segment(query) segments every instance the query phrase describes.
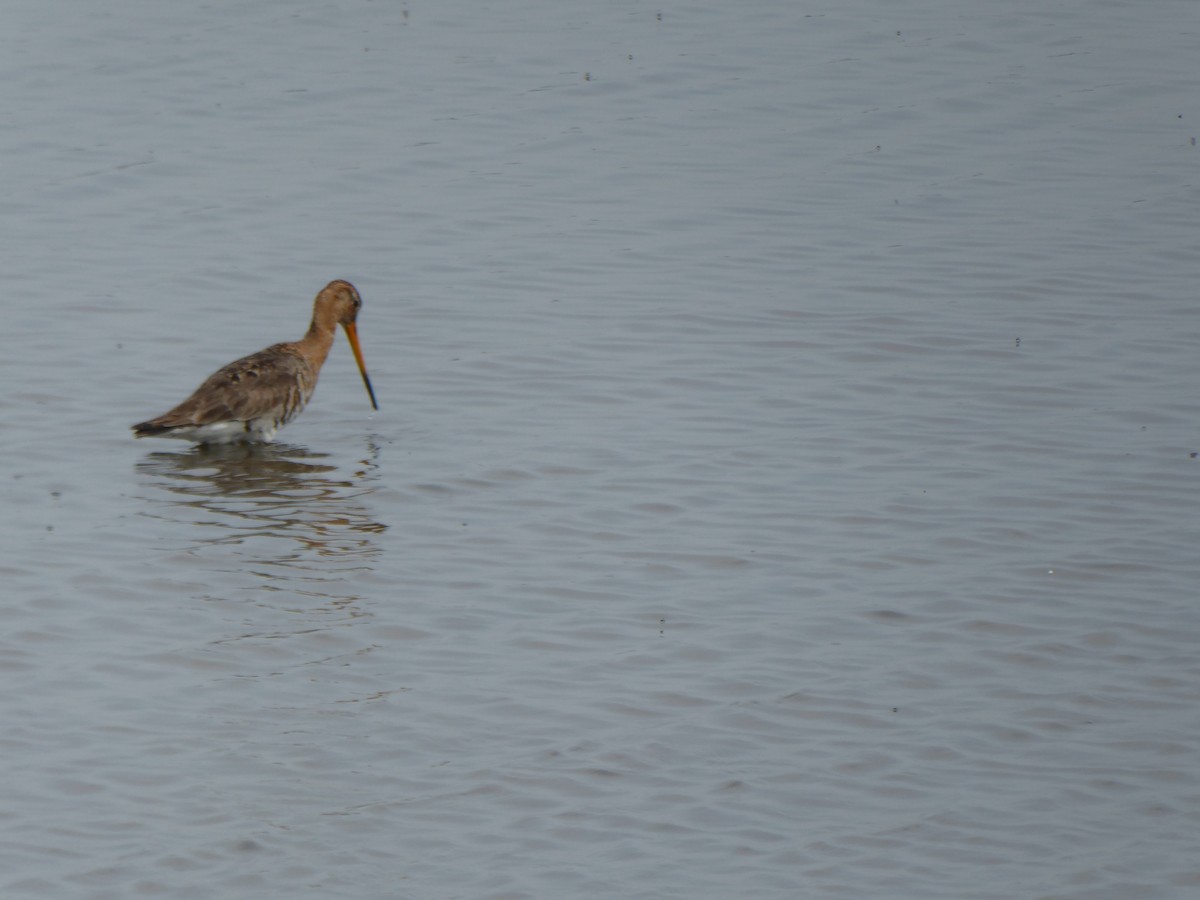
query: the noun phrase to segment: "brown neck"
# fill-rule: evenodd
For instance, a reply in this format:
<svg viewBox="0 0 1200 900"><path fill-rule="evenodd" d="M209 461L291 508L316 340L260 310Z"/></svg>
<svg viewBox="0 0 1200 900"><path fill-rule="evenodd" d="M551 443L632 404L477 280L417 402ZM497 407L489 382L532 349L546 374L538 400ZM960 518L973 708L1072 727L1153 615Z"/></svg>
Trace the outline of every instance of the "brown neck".
<svg viewBox="0 0 1200 900"><path fill-rule="evenodd" d="M320 370L330 350L336 334L337 319L329 309L317 307L314 311L314 315L307 333L295 346L308 361L315 371Z"/></svg>

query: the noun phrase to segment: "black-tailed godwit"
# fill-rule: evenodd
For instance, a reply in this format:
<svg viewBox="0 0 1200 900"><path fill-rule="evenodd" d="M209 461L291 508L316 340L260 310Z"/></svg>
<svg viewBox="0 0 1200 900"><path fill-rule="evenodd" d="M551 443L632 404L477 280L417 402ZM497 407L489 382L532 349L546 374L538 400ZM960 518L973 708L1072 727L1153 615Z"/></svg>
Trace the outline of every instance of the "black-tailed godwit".
<svg viewBox="0 0 1200 900"><path fill-rule="evenodd" d="M177 438L204 444L270 441L278 430L301 412L313 393L322 366L330 350L339 324L344 328L373 407L378 408L357 337L356 320L363 301L355 287L342 279L330 282L315 298L312 321L308 332L300 341L280 343L228 364L207 378L190 397L163 415L132 426L136 437L160 437Z"/></svg>

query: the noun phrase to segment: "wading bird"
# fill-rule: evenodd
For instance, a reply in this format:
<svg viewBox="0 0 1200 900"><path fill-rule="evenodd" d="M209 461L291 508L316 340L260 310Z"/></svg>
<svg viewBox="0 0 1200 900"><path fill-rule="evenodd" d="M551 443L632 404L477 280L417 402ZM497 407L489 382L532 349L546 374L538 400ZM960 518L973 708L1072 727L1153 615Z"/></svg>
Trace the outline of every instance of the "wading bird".
<svg viewBox="0 0 1200 900"><path fill-rule="evenodd" d="M132 426L135 436L177 438L204 444L269 442L280 428L301 412L313 393L322 366L330 350L339 324L344 328L373 407L378 408L357 337L356 319L363 303L357 289L348 282L335 279L315 297L312 321L307 334L298 341L279 343L228 364L207 378L192 395L167 413Z"/></svg>

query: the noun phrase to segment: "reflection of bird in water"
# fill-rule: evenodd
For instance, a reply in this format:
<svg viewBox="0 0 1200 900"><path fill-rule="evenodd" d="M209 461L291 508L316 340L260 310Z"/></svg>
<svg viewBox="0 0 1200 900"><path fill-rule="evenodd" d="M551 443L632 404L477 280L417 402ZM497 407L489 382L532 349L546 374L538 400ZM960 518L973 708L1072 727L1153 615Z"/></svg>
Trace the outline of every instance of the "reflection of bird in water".
<svg viewBox="0 0 1200 900"><path fill-rule="evenodd" d="M310 399L339 324L344 328L373 407L378 409L357 338L356 321L362 302L357 290L349 282L338 280L329 283L315 298L312 320L307 334L300 341L277 344L226 365L205 380L190 397L167 413L133 426L135 437L153 436L179 438L203 444L221 444L235 442L270 442L277 430L297 416Z"/></svg>
<svg viewBox="0 0 1200 900"><path fill-rule="evenodd" d="M362 460L366 471L345 475L323 455L285 444L258 445L196 446L184 452L152 452L137 464L137 471L174 496L150 515L176 523L185 541L199 548L222 544L250 545L255 551L251 560L258 565L303 566L313 555L326 559L315 579L327 578L329 557L361 565L379 550L375 537L386 529L386 525L372 519L361 499L372 491L369 482L374 459Z"/></svg>

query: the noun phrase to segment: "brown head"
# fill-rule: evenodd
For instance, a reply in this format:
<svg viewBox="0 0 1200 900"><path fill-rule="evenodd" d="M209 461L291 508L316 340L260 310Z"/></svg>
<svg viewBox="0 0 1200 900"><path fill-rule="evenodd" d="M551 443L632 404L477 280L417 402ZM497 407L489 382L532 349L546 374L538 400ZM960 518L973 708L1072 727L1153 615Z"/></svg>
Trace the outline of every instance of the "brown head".
<svg viewBox="0 0 1200 900"><path fill-rule="evenodd" d="M338 323L344 328L374 409L379 410L357 337L356 319L362 305L361 298L356 288L345 280L333 280L317 296L314 303L313 328L321 327L333 331Z"/></svg>

